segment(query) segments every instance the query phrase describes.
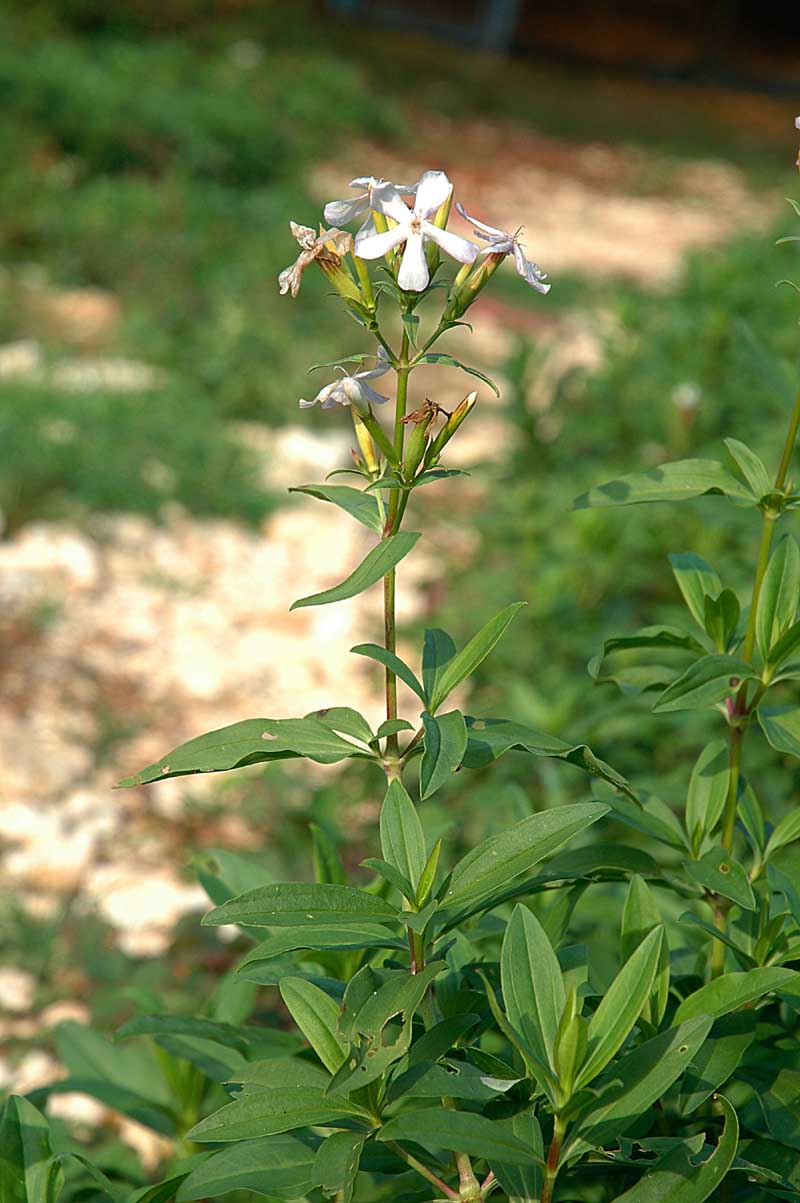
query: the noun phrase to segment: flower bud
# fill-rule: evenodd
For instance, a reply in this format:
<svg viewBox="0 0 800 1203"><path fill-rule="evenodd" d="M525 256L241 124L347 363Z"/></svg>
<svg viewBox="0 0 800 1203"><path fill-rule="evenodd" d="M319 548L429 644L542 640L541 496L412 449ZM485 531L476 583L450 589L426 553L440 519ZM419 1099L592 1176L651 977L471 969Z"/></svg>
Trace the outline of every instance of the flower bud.
<svg viewBox="0 0 800 1203"><path fill-rule="evenodd" d="M476 402L477 394L474 390L465 397L452 413L439 433L433 440L425 457L425 468L431 467L438 459L443 449L472 410Z"/></svg>
<svg viewBox="0 0 800 1203"><path fill-rule="evenodd" d="M445 311L444 318L449 320L460 316L468 309L491 278L494 273L507 256L506 252L490 252L482 255L467 277L463 282L457 277L458 288L455 286Z"/></svg>
<svg viewBox="0 0 800 1203"><path fill-rule="evenodd" d="M321 269L338 294L347 300L363 305L364 297L361 290L350 272L343 264L341 260L336 261L335 256L325 257L320 256L317 261Z"/></svg>
<svg viewBox="0 0 800 1203"><path fill-rule="evenodd" d="M576 989L573 985L567 998L556 1035L554 1053L554 1063L560 1086L566 1096L570 1097L577 1072L583 1060L587 1042L587 1024L579 1012Z"/></svg>
<svg viewBox="0 0 800 1203"><path fill-rule="evenodd" d="M403 463L404 475L408 481L415 476L425 454L428 444L429 419L425 418L415 424L406 445Z"/></svg>
<svg viewBox="0 0 800 1203"><path fill-rule="evenodd" d="M363 464L370 475L378 476L379 464L373 440L364 423L363 419L355 407L350 407L356 436L363 459ZM354 451L354 458L357 458Z"/></svg>

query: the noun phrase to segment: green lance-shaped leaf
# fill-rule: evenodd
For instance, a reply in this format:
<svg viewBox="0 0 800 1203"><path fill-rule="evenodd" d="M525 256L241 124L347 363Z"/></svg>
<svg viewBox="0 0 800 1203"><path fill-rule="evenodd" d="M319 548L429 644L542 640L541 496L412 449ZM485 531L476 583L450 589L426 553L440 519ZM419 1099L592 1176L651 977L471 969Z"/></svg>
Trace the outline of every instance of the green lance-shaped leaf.
<svg viewBox="0 0 800 1203"><path fill-rule="evenodd" d="M353 887L315 883L279 883L256 888L215 908L203 917L203 925L214 926L237 923L259 927L288 926L292 927L325 923L342 924L350 922L359 923L364 920L389 920L397 917L397 909L389 902L365 891Z"/></svg>
<svg viewBox="0 0 800 1203"><path fill-rule="evenodd" d="M222 1142L246 1140L317 1125L348 1126L354 1120L364 1124L369 1122L368 1113L345 1097L325 1093L323 1089L284 1082L276 1088L262 1088L248 1093L202 1120L187 1133L187 1138L199 1142Z"/></svg>
<svg viewBox="0 0 800 1203"><path fill-rule="evenodd" d="M405 1112L391 1120L381 1128L377 1135L380 1141L410 1141L434 1152L444 1149L490 1160L497 1160L509 1165L539 1165L541 1159L534 1149L512 1134L505 1125L478 1114L433 1107Z"/></svg>
<svg viewBox="0 0 800 1203"><path fill-rule="evenodd" d="M518 612L526 603L521 602L510 605L489 620L465 646L443 665L436 675L432 687L429 710L433 714L454 689L474 671L492 650Z"/></svg>
<svg viewBox="0 0 800 1203"><path fill-rule="evenodd" d="M733 438L727 438L723 440L726 447L751 489L755 498L760 499L772 491L774 486L765 466L759 456L750 448L742 442Z"/></svg>
<svg viewBox="0 0 800 1203"><path fill-rule="evenodd" d="M0 1121L0 1197L4 1203L56 1203L62 1187L64 1178L60 1163L54 1157L50 1141L49 1125L44 1116L25 1098L11 1094L6 1103Z"/></svg>
<svg viewBox="0 0 800 1203"><path fill-rule="evenodd" d="M654 711L665 712L700 709L717 704L725 699L735 687L730 682L755 679L758 675L751 665L739 658L727 655L709 655L695 663L663 692L653 707Z"/></svg>
<svg viewBox="0 0 800 1203"><path fill-rule="evenodd" d="M705 629L717 650L721 653L725 653L733 642L737 630L740 614L740 606L737 596L729 589L724 589L716 599L706 596L704 606L704 621Z"/></svg>
<svg viewBox="0 0 800 1203"><path fill-rule="evenodd" d="M445 783L461 764L467 743L467 732L464 717L458 709L444 714L433 716L425 711L422 716L425 733L425 746L420 768L420 795L423 800L430 796Z"/></svg>
<svg viewBox="0 0 800 1203"><path fill-rule="evenodd" d="M501 984L506 1013L512 1026L525 1040L539 1059L553 1068L556 1036L566 997L561 968L550 941L538 920L526 907L517 904L503 939L501 958Z"/></svg>
<svg viewBox="0 0 800 1203"><path fill-rule="evenodd" d="M405 947L405 942L394 935L385 927L378 923L346 922L348 923L308 924L290 928L281 928L256 946L238 968L239 972L252 980L261 980L249 972L255 967L294 951L340 951L383 948L400 949Z"/></svg>
<svg viewBox="0 0 800 1203"><path fill-rule="evenodd" d="M742 1011L728 1015L716 1021L709 1037L697 1053L682 1082L678 1110L681 1115L690 1115L709 1099L712 1093L724 1085L737 1068L755 1038L758 1017L754 1011Z"/></svg>
<svg viewBox="0 0 800 1203"><path fill-rule="evenodd" d="M770 669L771 674L777 674L779 669L784 669L777 676L773 675L772 680L797 679L798 671L798 665L796 661L788 663L800 648L800 621L795 621L771 647L767 661Z"/></svg>
<svg viewBox="0 0 800 1203"><path fill-rule="evenodd" d="M416 362L420 364L439 364L457 368L487 384L499 398L500 393L496 384L487 376L476 368L464 364L449 354L436 352L429 352L419 357Z"/></svg>
<svg viewBox="0 0 800 1203"><path fill-rule="evenodd" d="M765 661L769 658L771 648L794 623L800 598L800 548L793 536L787 535L782 538L773 552L764 578L757 605L755 625L757 647Z"/></svg>
<svg viewBox="0 0 800 1203"><path fill-rule="evenodd" d="M788 707L770 707L760 706L757 712L759 723L768 743L776 750L800 758L800 709Z"/></svg>
<svg viewBox="0 0 800 1203"><path fill-rule="evenodd" d="M451 907L478 898L508 884L511 879L523 873L564 844L575 835L608 813L608 807L598 803L578 803L553 808L525 819L484 841L458 862L451 874L449 887L442 903Z"/></svg>
<svg viewBox="0 0 800 1203"><path fill-rule="evenodd" d="M717 573L701 556L691 552L670 554L669 560L677 583L688 609L699 626L705 630L705 596L716 598L722 590L722 583Z"/></svg>
<svg viewBox="0 0 800 1203"><path fill-rule="evenodd" d="M288 977L281 980L279 988L282 998L294 1021L329 1072L333 1075L339 1069L347 1051L347 1045L338 1036L339 1006L332 998L312 982L296 977Z"/></svg>
<svg viewBox="0 0 800 1203"><path fill-rule="evenodd" d="M703 1203L717 1188L726 1176L736 1155L739 1131L737 1116L731 1105L722 1095L716 1096L725 1116L725 1125L717 1147L706 1160L697 1164L693 1162L686 1148L680 1146L672 1150L653 1167L648 1169L640 1181L632 1188L617 1198L617 1203Z"/></svg>
<svg viewBox="0 0 800 1203"><path fill-rule="evenodd" d="M646 936L661 924L661 915L652 891L642 876L634 874L631 878L623 910L621 928L621 953L623 961L627 961ZM661 1023L668 1002L670 975L669 958L669 948L665 931L651 996L643 1009L643 1017L656 1027Z"/></svg>
<svg viewBox="0 0 800 1203"><path fill-rule="evenodd" d="M484 767L510 750L522 751L535 756L550 757L568 762L590 774L605 780L631 798L634 802L638 800L629 783L609 765L595 756L591 749L585 744L573 745L536 729L502 719L478 719L466 716L468 741L463 763L464 768L477 768Z"/></svg>
<svg viewBox="0 0 800 1203"><path fill-rule="evenodd" d="M457 654L456 644L451 636L446 632L438 628L424 630L422 661L422 678L426 697L430 698L436 689L437 683L445 669Z"/></svg>
<svg viewBox="0 0 800 1203"><path fill-rule="evenodd" d="M685 868L687 875L704 889L730 899L745 910L756 910L756 904L752 889L745 871L741 865L730 857L729 853L720 847L710 849L700 860L686 861Z"/></svg>
<svg viewBox="0 0 800 1203"><path fill-rule="evenodd" d="M425 837L415 806L401 782L396 779L389 784L380 814L380 831L381 847L384 860L396 868L416 889L426 865L427 859Z"/></svg>
<svg viewBox="0 0 800 1203"><path fill-rule="evenodd" d="M532 1203L540 1198L542 1182L539 1164L528 1166L515 1166L490 1158L490 1168L508 1197L516 1203ZM522 1112L503 1122L515 1137L523 1142L535 1156L544 1162L543 1138L538 1121L532 1112Z"/></svg>
<svg viewBox="0 0 800 1203"><path fill-rule="evenodd" d="M322 592L302 598L292 604L290 610L333 603L351 598L359 594L381 579L411 551L420 537L420 533L408 532L400 532L384 539L373 548L351 575L338 585Z"/></svg>
<svg viewBox="0 0 800 1203"><path fill-rule="evenodd" d="M639 473L630 474L591 489L577 498L573 504L574 509L619 506L650 502L690 500L709 493L722 494L741 502L754 502L750 490L728 472L716 461L692 459L667 464Z"/></svg>
<svg viewBox="0 0 800 1203"><path fill-rule="evenodd" d="M119 787L131 787L182 775L224 771L248 765L290 758L304 757L323 764L332 764L352 756L365 755L365 751L340 736L317 718L309 717L301 719L278 720L257 718L241 721L195 738L176 748L158 761L119 783Z"/></svg>
<svg viewBox="0 0 800 1203"><path fill-rule="evenodd" d="M629 799L613 795L608 791L603 791L609 795L607 799L614 812L614 817L629 826L644 833L653 838L685 852L687 848L687 841L680 823L673 813L661 800L654 797L645 797L640 805L632 803Z"/></svg>
<svg viewBox="0 0 800 1203"><path fill-rule="evenodd" d="M369 746L375 737L365 718L357 711L350 707L327 707L310 713L304 718L316 720L329 729L341 735L350 737L364 744Z"/></svg>
<svg viewBox="0 0 800 1203"><path fill-rule="evenodd" d="M380 536L383 529L383 522L375 495L349 486L321 484L301 486L290 488L289 492L302 493L332 503L349 514L355 519Z"/></svg>
<svg viewBox="0 0 800 1203"><path fill-rule="evenodd" d="M713 1021L709 1016L701 1016L669 1029L633 1049L612 1064L598 1086L607 1083L609 1088L597 1104L591 1105L580 1120L575 1135L563 1152L566 1158L617 1139L652 1107L687 1068L707 1036Z"/></svg>
<svg viewBox="0 0 800 1203"><path fill-rule="evenodd" d="M354 1185L366 1136L362 1134L351 1132L338 1132L327 1137L318 1148L312 1172L312 1184L320 1186L325 1196L336 1196L338 1203L349 1203L352 1198Z"/></svg>
<svg viewBox="0 0 800 1203"><path fill-rule="evenodd" d="M671 683L679 673L677 666L649 663L630 663L628 657L620 657L620 653L632 651L649 652L653 651L684 652L695 657L705 655L708 649L692 635L676 627L660 625L643 628L631 636L614 637L606 641L600 654L592 658L587 666L589 674L596 683L614 682L623 694L634 695L656 689L661 690ZM606 662L613 657L612 664ZM686 657L680 657L684 663Z"/></svg>
<svg viewBox="0 0 800 1203"><path fill-rule="evenodd" d="M350 648L351 653L364 656L379 662L389 669L415 693L423 703L423 705L427 705L427 699L425 691L410 667L394 653L379 645L371 644L361 644Z"/></svg>
<svg viewBox="0 0 800 1203"><path fill-rule="evenodd" d="M245 1029L203 1018L175 1015L145 1015L136 1018L123 1026L117 1033L117 1040L139 1035L149 1035L172 1056L189 1061L214 1081L226 1082L235 1077L250 1054L250 1043Z"/></svg>
<svg viewBox="0 0 800 1203"><path fill-rule="evenodd" d="M250 1191L273 1198L290 1200L301 1198L310 1192L316 1142L286 1133L252 1139L218 1151L194 1168L178 1190L177 1203L211 1199L235 1190Z"/></svg>
<svg viewBox="0 0 800 1203"><path fill-rule="evenodd" d="M800 839L800 809L796 809L788 814L777 824L768 840L764 854L764 859L767 860L781 848L795 841Z"/></svg>
<svg viewBox="0 0 800 1203"><path fill-rule="evenodd" d="M686 807L686 827L695 855L699 852L703 837L714 830L722 814L728 792L729 774L729 759L727 745L723 739L712 741L700 754L692 772L688 789Z"/></svg>
<svg viewBox="0 0 800 1203"><path fill-rule="evenodd" d="M661 949L665 931L660 924L648 934L629 958L609 988L589 1023L587 1048L584 1062L577 1076L576 1089L588 1085L607 1065L622 1045L642 1012L650 996L661 956Z"/></svg>
<svg viewBox="0 0 800 1203"><path fill-rule="evenodd" d="M680 1005L675 1015L675 1022L679 1023L700 1016L720 1017L756 1001L771 992L800 983L800 975L793 970L777 967L753 968L746 972L736 972L724 974L708 983L686 998Z"/></svg>

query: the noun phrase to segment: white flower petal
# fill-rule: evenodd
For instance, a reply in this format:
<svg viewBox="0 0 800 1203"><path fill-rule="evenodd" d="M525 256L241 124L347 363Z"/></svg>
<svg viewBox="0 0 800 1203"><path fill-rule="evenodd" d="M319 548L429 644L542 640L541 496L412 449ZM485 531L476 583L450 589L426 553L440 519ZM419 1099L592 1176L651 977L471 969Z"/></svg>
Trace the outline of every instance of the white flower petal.
<svg viewBox="0 0 800 1203"><path fill-rule="evenodd" d="M438 171L427 171L421 178L418 184L414 208L414 212L419 216L426 218L432 217L440 207L447 201L452 189L452 185L444 172Z"/></svg>
<svg viewBox="0 0 800 1203"><path fill-rule="evenodd" d="M370 386L362 381L360 384L360 389L363 399L367 402L380 405L388 402L390 398L379 393Z"/></svg>
<svg viewBox="0 0 800 1203"><path fill-rule="evenodd" d="M799 116L795 118L795 126L799 131L800 129L800 116Z"/></svg>
<svg viewBox="0 0 800 1203"><path fill-rule="evenodd" d="M365 176L361 177L357 177L349 182L349 187L354 188L358 188L363 190L367 190L377 182L375 176Z"/></svg>
<svg viewBox="0 0 800 1203"><path fill-rule="evenodd" d="M317 398L311 399L313 400L300 399L299 404L300 408L308 408L312 407L317 404Z"/></svg>
<svg viewBox="0 0 800 1203"><path fill-rule="evenodd" d="M504 231L500 229L489 225L469 215L461 203L457 201L456 206L457 211L462 218L474 227L476 234L483 235L488 241L495 241L495 239L510 240L510 236Z"/></svg>
<svg viewBox="0 0 800 1203"><path fill-rule="evenodd" d="M469 264L475 261L480 249L476 244L450 231L439 228L428 221L423 221L422 226L425 235L437 244L449 255L464 264Z"/></svg>
<svg viewBox="0 0 800 1203"><path fill-rule="evenodd" d="M422 234L407 232L406 246L397 280L400 288L409 291L424 291L429 281L429 273L424 251Z"/></svg>
<svg viewBox="0 0 800 1203"><path fill-rule="evenodd" d="M527 260L520 246L514 243L514 258L517 272L529 285L544 295L550 290L551 284L545 283L547 276L538 265Z"/></svg>
<svg viewBox="0 0 800 1203"><path fill-rule="evenodd" d="M367 369L356 373L354 378L361 380L377 378L383 376L389 371L391 366L388 360L388 357L384 347L380 346L377 353L377 363L375 367L371 369Z"/></svg>
<svg viewBox="0 0 800 1203"><path fill-rule="evenodd" d="M326 222L331 226L346 225L369 209L368 196L365 194L351 200L336 200L329 202L324 206L323 213Z"/></svg>
<svg viewBox="0 0 800 1203"><path fill-rule="evenodd" d="M393 184L386 182L373 187L371 195L371 207L390 217L400 224L408 224L412 216L411 211L402 199Z"/></svg>
<svg viewBox="0 0 800 1203"><path fill-rule="evenodd" d="M375 225L373 212L370 208L367 212L365 220L359 228L356 234L356 240L372 236L378 232Z"/></svg>
<svg viewBox="0 0 800 1203"><path fill-rule="evenodd" d="M355 245L355 254L359 257L365 259L375 259L381 257L404 241L408 237L409 233L407 226L399 225L387 231L364 237L357 237Z"/></svg>

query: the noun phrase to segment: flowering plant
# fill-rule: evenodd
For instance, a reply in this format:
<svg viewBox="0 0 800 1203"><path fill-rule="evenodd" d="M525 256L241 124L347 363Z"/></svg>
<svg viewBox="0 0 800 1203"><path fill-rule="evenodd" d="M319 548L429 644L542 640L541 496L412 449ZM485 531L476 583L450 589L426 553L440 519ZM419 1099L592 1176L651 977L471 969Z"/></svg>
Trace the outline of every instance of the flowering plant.
<svg viewBox="0 0 800 1203"><path fill-rule="evenodd" d="M237 927L250 950L196 1015L140 1016L118 1034L141 1042L137 1054L75 1028L63 1040L69 1088L87 1090L175 1139L175 1156L158 1185L132 1191L98 1166L51 1148L46 1121L30 1099L10 1099L0 1131L2 1203L44 1203L58 1199L67 1167L69 1196L146 1203L254 1195L281 1200L482 1200L665 1203L800 1197L800 1050L795 1027L800 995L800 890L781 862L781 851L800 836L797 810L770 824L741 762L745 734L753 728L781 755L800 756L800 711L780 700L800 677L800 549L790 535L774 545L775 525L800 505L790 474L800 412L798 397L776 476L740 441L726 441L732 465L692 459L614 480L578 498L576 508L683 500L712 493L761 515L762 535L749 612L709 565L689 552L674 557L672 568L696 629L655 627L609 640L590 668L595 680L656 697L656 711L714 708L727 734L701 751L679 810L639 791L589 748L503 718L465 715L452 698L502 637L522 603L506 607L459 647L443 629L426 630L417 666L399 657L396 644L395 573L422 536L403 527L409 499L419 489L462 474L441 461L477 402L473 391L449 414L435 401L409 396L412 374L420 364L455 365L490 385L482 373L430 348L462 319L506 256L537 293L549 287L514 236L461 212L484 247L448 229L453 187L443 172L427 172L413 188L365 176L355 200L329 202L324 218L344 225L362 219L359 232L291 225L301 253L280 276L280 291L298 296L304 272L315 263L371 341L369 349L331 364L342 373L304 405L348 409L355 433L354 484L319 482L297 490L339 507L374 536L374 546L340 584L295 601L293 608L333 604L382 583L384 640L351 649L382 669L386 717L376 729L347 704L297 718L253 718L193 739L121 784L129 786L295 757L327 766L353 758L369 764L385 788L375 851L351 885L336 849L322 831L314 830L314 880L278 883L253 859L225 853L205 863L200 875L214 906L204 924ZM587 774L588 800L534 810L458 857L426 834L425 802L457 772L483 768L511 751L560 761ZM573 909L584 894L602 882L619 883L619 963L601 992L593 952L568 940ZM256 988L278 989L293 1027L272 1029L252 1022ZM389 402L369 381L394 375L394 413L387 431L372 408ZM398 711L399 684L415 699L416 724ZM605 842L566 848L591 827L609 834ZM648 837L649 852L620 843L626 827ZM423 329L420 306L439 297L439 312Z"/></svg>

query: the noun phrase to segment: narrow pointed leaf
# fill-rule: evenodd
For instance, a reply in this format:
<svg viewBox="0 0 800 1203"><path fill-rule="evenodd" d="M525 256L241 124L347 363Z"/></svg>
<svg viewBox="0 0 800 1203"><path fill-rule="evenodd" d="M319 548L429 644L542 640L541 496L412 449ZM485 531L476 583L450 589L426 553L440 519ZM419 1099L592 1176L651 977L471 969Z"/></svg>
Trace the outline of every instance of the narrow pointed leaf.
<svg viewBox="0 0 800 1203"><path fill-rule="evenodd" d="M412 690L423 703L423 705L427 705L426 693L413 671L394 653L379 645L371 644L360 644L349 649L352 653L370 658L382 664L389 669Z"/></svg>
<svg viewBox="0 0 800 1203"><path fill-rule="evenodd" d="M650 932L632 954L610 986L589 1023L586 1056L576 1082L576 1088L587 1085L602 1071L622 1045L636 1022L649 998L660 959L662 941L664 937L663 927L659 925Z"/></svg>
<svg viewBox="0 0 800 1203"><path fill-rule="evenodd" d="M777 967L753 968L746 972L724 974L708 983L686 998L679 1006L674 1021L679 1023L700 1016L719 1017L746 1006L773 991L800 983L800 975L793 970Z"/></svg>
<svg viewBox="0 0 800 1203"><path fill-rule="evenodd" d="M215 908L203 917L203 926L216 926L235 923L253 926L301 926L309 924L360 922L364 920L387 920L396 917L398 911L390 902L355 887L314 883L280 883L256 888Z"/></svg>
<svg viewBox="0 0 800 1203"><path fill-rule="evenodd" d="M771 556L759 596L755 624L757 646L765 661L769 658L771 648L794 623L800 598L800 548L792 536L786 535L780 541Z"/></svg>
<svg viewBox="0 0 800 1203"><path fill-rule="evenodd" d="M323 1195L336 1197L338 1203L349 1203L352 1198L354 1184L366 1135L352 1132L338 1132L327 1137L318 1148L312 1172L312 1184L321 1187Z"/></svg>
<svg viewBox="0 0 800 1203"><path fill-rule="evenodd" d="M56 1203L64 1178L60 1163L53 1158L48 1121L26 1098L12 1094L6 1102L0 1121L0 1197L4 1203Z"/></svg>
<svg viewBox="0 0 800 1203"><path fill-rule="evenodd" d="M501 956L501 979L504 1005L510 1023L523 1037L540 1059L553 1068L555 1040L566 997L561 969L550 941L538 920L526 907L517 904L505 933Z"/></svg>
<svg viewBox="0 0 800 1203"><path fill-rule="evenodd" d="M725 438L723 442L742 473L756 498L760 498L771 492L773 488L773 483L764 464L756 453L744 443L734 438Z"/></svg>
<svg viewBox="0 0 800 1203"><path fill-rule="evenodd" d="M337 586L313 595L302 598L292 604L290 610L333 603L354 597L380 580L410 552L420 537L420 533L408 532L401 532L384 539L373 548L353 573Z"/></svg>
<svg viewBox="0 0 800 1203"><path fill-rule="evenodd" d="M323 951L338 951L379 948L397 949L405 947L405 943L379 923L347 922L349 923L306 924L291 928L281 928L256 946L239 966L238 971L248 977L246 970L296 950Z"/></svg>
<svg viewBox="0 0 800 1203"><path fill-rule="evenodd" d="M376 498L373 494L348 486L323 484L292 487L289 492L302 493L333 504L344 511L378 535L382 534L383 524Z"/></svg>
<svg viewBox="0 0 800 1203"><path fill-rule="evenodd" d="M405 1112L391 1120L379 1130L378 1139L382 1141L409 1141L435 1152L442 1149L465 1153L478 1158L498 1160L510 1165L539 1165L541 1158L531 1147L512 1134L507 1127L478 1114L435 1107Z"/></svg>
<svg viewBox="0 0 800 1203"><path fill-rule="evenodd" d="M467 744L467 732L464 717L458 709L445 714L433 716L425 711L422 716L425 733L425 746L420 768L420 795L423 800L437 791L460 766Z"/></svg>
<svg viewBox="0 0 800 1203"><path fill-rule="evenodd" d="M119 787L129 787L189 774L225 771L247 765L303 756L322 764L332 764L354 755L363 754L363 750L343 738L315 717L299 719L279 720L259 718L244 720L195 738L179 746L158 761L119 783Z"/></svg>
<svg viewBox="0 0 800 1203"><path fill-rule="evenodd" d="M669 463L643 472L630 474L593 488L576 499L573 505L573 509L630 505L650 502L690 500L709 493L723 494L740 501L752 503L753 499L749 489L729 473L716 461L694 459Z"/></svg>
<svg viewBox="0 0 800 1203"><path fill-rule="evenodd" d="M382 808L380 819L380 835L383 858L392 865L416 888L427 861L425 837L415 806L401 782L396 780L389 784Z"/></svg>
<svg viewBox="0 0 800 1203"><path fill-rule="evenodd" d="M800 709L788 707L770 707L760 706L757 712L759 723L768 742L776 750L800 758Z"/></svg>
<svg viewBox="0 0 800 1203"><path fill-rule="evenodd" d="M503 610L486 623L461 650L455 654L438 675L434 692L430 700L430 710L433 714L454 689L474 671L492 650L518 612L527 603L514 603Z"/></svg>
<svg viewBox="0 0 800 1203"><path fill-rule="evenodd" d="M710 849L700 860L686 862L685 869L690 878L705 889L730 899L745 910L756 910L756 904L752 888L743 867L720 847Z"/></svg>
<svg viewBox="0 0 800 1203"><path fill-rule="evenodd" d="M338 1036L339 1005L316 985L304 979L287 977L280 982L281 996L294 1021L329 1072L333 1075L339 1069L347 1051L347 1046Z"/></svg>
<svg viewBox="0 0 800 1203"><path fill-rule="evenodd" d="M451 355L444 353L430 352L420 356L417 362L421 364L440 364L458 368L487 384L499 398L500 393L496 384L487 376L476 368L465 365Z"/></svg>
<svg viewBox="0 0 800 1203"><path fill-rule="evenodd" d="M708 655L694 664L664 691L653 707L654 711L661 712L701 709L723 701L735 687L730 682L755 679L758 675L750 664L736 657L725 655Z"/></svg>
<svg viewBox="0 0 800 1203"><path fill-rule="evenodd" d="M502 719L480 719L466 717L468 741L463 763L466 768L481 768L513 749L536 756L551 757L565 761L596 777L602 778L631 798L634 802L638 800L629 783L609 765L595 756L591 749L585 744L573 745L539 730Z"/></svg>
<svg viewBox="0 0 800 1203"><path fill-rule="evenodd" d="M717 573L703 558L692 552L670 554L669 558L673 573L688 609L700 627L704 629L705 611L705 596L717 597L722 589L722 583Z"/></svg>
<svg viewBox="0 0 800 1203"><path fill-rule="evenodd" d="M187 1139L199 1142L223 1142L245 1140L287 1132L293 1129L319 1125L336 1125L353 1119L363 1122L369 1118L364 1110L344 1097L327 1094L321 1089L284 1083L280 1087L258 1089L229 1104L196 1124L187 1134Z"/></svg>
<svg viewBox="0 0 800 1203"><path fill-rule="evenodd" d="M191 1203L195 1201L211 1199L235 1190L249 1191L279 1199L299 1199L310 1191L315 1151L314 1143L287 1133L253 1139L221 1150L206 1159L190 1173L178 1190L177 1203Z"/></svg>
<svg viewBox="0 0 800 1203"><path fill-rule="evenodd" d="M481 843L458 863L451 874L450 884L443 901L449 907L474 899L508 883L510 879L523 873L584 829L608 813L608 807L598 803L577 803L551 809L527 818Z"/></svg>
<svg viewBox="0 0 800 1203"><path fill-rule="evenodd" d="M686 803L686 826L695 853L699 852L703 836L714 830L722 814L728 792L729 770L729 757L726 742L720 739L712 742L701 752L691 774Z"/></svg>

